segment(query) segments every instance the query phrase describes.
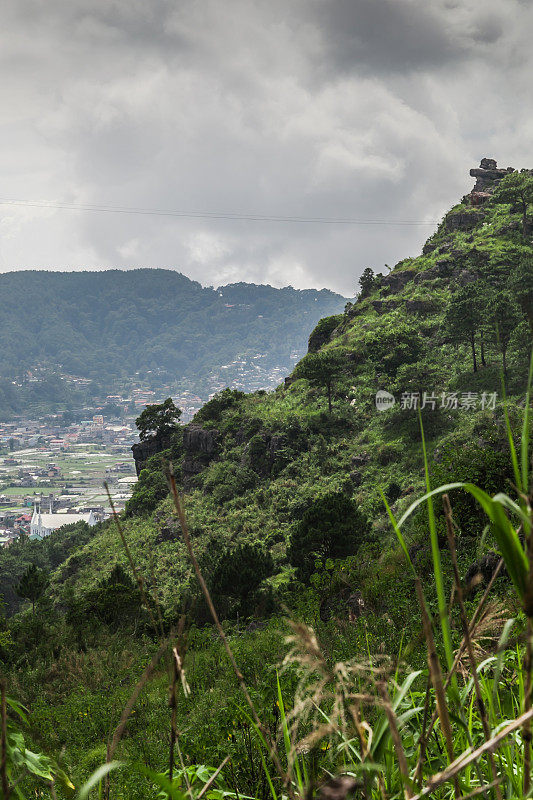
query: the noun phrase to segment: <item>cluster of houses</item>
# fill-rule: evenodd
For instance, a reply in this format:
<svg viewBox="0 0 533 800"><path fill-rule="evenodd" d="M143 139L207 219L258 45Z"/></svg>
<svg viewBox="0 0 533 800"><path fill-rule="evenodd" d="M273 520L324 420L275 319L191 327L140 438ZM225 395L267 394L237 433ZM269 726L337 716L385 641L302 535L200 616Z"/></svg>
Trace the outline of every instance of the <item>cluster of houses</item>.
<svg viewBox="0 0 533 800"><path fill-rule="evenodd" d="M37 421L24 419L13 422L0 423L0 445L13 452L22 449L38 448L54 452L68 451L74 444L85 444L95 442L126 447L131 445L135 438L135 427L133 422L116 424L106 423L102 414L95 414L89 419L65 426L57 415L48 419Z"/></svg>

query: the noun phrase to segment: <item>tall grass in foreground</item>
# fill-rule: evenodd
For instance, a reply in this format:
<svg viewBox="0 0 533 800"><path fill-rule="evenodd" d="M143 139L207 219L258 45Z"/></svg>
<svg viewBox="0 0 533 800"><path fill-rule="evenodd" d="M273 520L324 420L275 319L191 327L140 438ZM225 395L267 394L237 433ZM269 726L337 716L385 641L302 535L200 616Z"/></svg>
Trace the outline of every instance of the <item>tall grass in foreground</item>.
<svg viewBox="0 0 533 800"><path fill-rule="evenodd" d="M297 669L299 681L292 707L288 710L277 679L278 737L263 724L219 619L194 553L183 508L173 476L170 481L176 511L194 570L243 695L242 712L255 732L265 779L266 797L298 799L341 800L348 796L389 799L403 797L414 800L428 796L466 800L479 795L497 800L532 797L531 766L533 586L532 498L530 475L530 395L533 373L532 355L519 450L515 446L505 404L504 408L517 498L501 492L493 497L471 483L453 483L431 490L427 454L421 425L427 490L398 520L383 497L391 523L411 571L427 652L427 670L409 671L402 663L402 655L371 657L331 665L312 630L305 625L291 622L290 650L281 669ZM96 787L100 797L113 798L109 774L116 768L135 770L144 774L160 798L222 800L226 797L249 799L230 779L231 761L228 757L216 768L185 766L172 713L168 770L157 773L141 765L123 765L113 759L131 709L149 674L150 664L121 719L108 750L108 759L77 795L82 800ZM455 525L449 493L453 490L469 491L483 510L500 553L501 560L472 616L468 618L455 550ZM436 621L432 620L421 579L410 557L403 532L406 523L421 504L427 505L438 612ZM525 619L505 619L500 608L490 598L492 587L503 565L510 576ZM452 601L447 602L433 504L440 498L443 503L447 538L454 578ZM172 648L171 711L179 701L179 687L187 691L180 644ZM459 618L462 634L458 648L452 649L451 617L453 610ZM493 647L486 649L486 638L493 638ZM145 590L132 562L141 592ZM520 626L525 627L525 641L520 635Z"/></svg>

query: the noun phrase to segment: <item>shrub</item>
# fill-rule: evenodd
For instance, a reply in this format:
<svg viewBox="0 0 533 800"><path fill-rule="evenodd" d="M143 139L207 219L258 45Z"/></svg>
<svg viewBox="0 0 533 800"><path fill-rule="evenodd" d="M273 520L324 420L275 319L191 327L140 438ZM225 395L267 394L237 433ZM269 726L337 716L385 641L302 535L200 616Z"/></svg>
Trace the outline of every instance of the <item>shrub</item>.
<svg viewBox="0 0 533 800"><path fill-rule="evenodd" d="M214 597L218 599L217 606L220 606L220 597L233 598L236 602L236 609L240 616L249 616L252 612L259 599L258 591L262 582L273 573L274 565L271 555L260 546L249 544L243 544L232 550L226 550L221 557L215 570L211 583L211 587Z"/></svg>
<svg viewBox="0 0 533 800"><path fill-rule="evenodd" d="M331 493L316 499L304 513L291 538L289 550L289 559L291 564L296 567L298 578L303 581L307 581L314 570L315 560L320 560L344 558L354 554L368 535L369 526L354 502L341 493Z"/></svg>

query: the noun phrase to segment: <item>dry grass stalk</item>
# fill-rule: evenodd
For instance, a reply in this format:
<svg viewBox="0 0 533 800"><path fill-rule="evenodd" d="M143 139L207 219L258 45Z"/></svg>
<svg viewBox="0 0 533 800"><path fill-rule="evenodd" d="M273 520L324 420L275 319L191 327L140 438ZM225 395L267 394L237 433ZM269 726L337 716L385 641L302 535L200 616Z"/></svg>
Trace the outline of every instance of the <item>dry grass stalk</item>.
<svg viewBox="0 0 533 800"><path fill-rule="evenodd" d="M445 740L449 760L452 762L454 758L453 747L453 738L450 720L448 712L440 662L436 650L431 623L426 606L420 580L417 576L415 583L419 603L421 608L423 627L427 645L428 663L429 670L432 682L435 692L437 710ZM459 797L460 793L458 781L454 781L455 796Z"/></svg>
<svg viewBox="0 0 533 800"><path fill-rule="evenodd" d="M227 756L206 783L198 795L196 800L200 800L203 795L210 789L216 779L230 759L230 756Z"/></svg>
<svg viewBox="0 0 533 800"><path fill-rule="evenodd" d="M464 602L463 591L458 567L451 507L448 494L444 494L442 498L444 508L448 545L450 552L454 575L455 588L465 643L468 654L470 671L473 679L477 706L482 725L484 737L487 743L491 738L490 729L481 690L474 651ZM488 759L493 784L496 780L497 774L493 754L488 750ZM498 800L502 798L500 787L496 784L495 791Z"/></svg>
<svg viewBox="0 0 533 800"><path fill-rule="evenodd" d="M494 752L505 738L510 734L522 727L529 720L533 717L533 708L527 712L511 722L501 731L498 734L475 750L468 749L463 753L443 771L431 777L427 784L421 792L411 799L414 800L420 800L433 792L441 785L446 782L455 778L459 773L473 762L477 760L486 752ZM481 787L485 789L488 787Z"/></svg>
<svg viewBox="0 0 533 800"><path fill-rule="evenodd" d="M217 631L225 649L245 700L251 711L254 722L261 734L268 748L270 756L279 776L281 777L290 797L295 797L290 776L283 768L275 744L272 740L268 731L260 720L247 688L244 678L239 668L219 619L210 594L202 574L191 543L187 522L178 493L172 466L169 463L169 479L174 505L179 521L184 541L199 584L207 604Z"/></svg>
<svg viewBox="0 0 533 800"><path fill-rule="evenodd" d="M293 708L288 715L293 752L306 752L320 741L334 734L346 740L351 740L354 730L359 742L361 762L374 763L371 753L373 730L361 716L361 705L375 706L380 704L375 688L376 679L383 682L390 667L389 661L382 657L382 663L365 664L356 662L338 663L331 667L327 664L313 631L305 624L287 620L293 633L285 639L291 648L283 663L283 668L295 665L302 674L296 690ZM298 729L305 724L313 712L318 712L319 721L315 721L311 733L298 741ZM370 774L365 770L362 777L362 791L366 800L370 799ZM378 771L377 780L382 799L387 800L383 776ZM320 711L321 704L329 708L327 723ZM355 685L362 682L367 691L357 691Z"/></svg>
<svg viewBox="0 0 533 800"><path fill-rule="evenodd" d="M170 742L169 765L169 779L172 783L174 764L174 757L175 749L178 737L177 726L177 685L181 683L184 696L188 697L190 693L190 689L188 685L182 663L182 659L176 646L172 651L172 678L169 703L171 710L171 723ZM180 621L180 627L182 624L183 617Z"/></svg>
<svg viewBox="0 0 533 800"><path fill-rule="evenodd" d="M478 787L466 795L462 795L459 800L470 800L470 798L474 797L486 792L486 791L499 786L504 779L500 777L492 782L483 786Z"/></svg>
<svg viewBox="0 0 533 800"><path fill-rule="evenodd" d="M413 793L410 787L410 781L408 765L399 732L396 718L385 682L380 681L377 685L378 690L383 702L383 708L388 721L390 734L396 754L399 769L404 785L404 791L406 799L409 800L413 797Z"/></svg>
<svg viewBox="0 0 533 800"><path fill-rule="evenodd" d="M422 727L422 732L419 738L419 756L414 775L414 783L417 784L419 789L421 788L423 776L422 774L426 751L428 736L426 732L429 712L431 681L430 677L428 676L425 695L423 720Z"/></svg>
<svg viewBox="0 0 533 800"><path fill-rule="evenodd" d="M469 628L471 638L478 625L488 597L497 578L504 564L502 557L498 563L482 597L472 617ZM415 775L420 776L423 764L422 752L425 752L425 746L433 730L435 724L438 718L438 710L435 710L425 733L419 740L420 746L420 753L416 770ZM451 668L447 676L444 686L444 690L446 691L458 666L466 648L465 638L463 637Z"/></svg>

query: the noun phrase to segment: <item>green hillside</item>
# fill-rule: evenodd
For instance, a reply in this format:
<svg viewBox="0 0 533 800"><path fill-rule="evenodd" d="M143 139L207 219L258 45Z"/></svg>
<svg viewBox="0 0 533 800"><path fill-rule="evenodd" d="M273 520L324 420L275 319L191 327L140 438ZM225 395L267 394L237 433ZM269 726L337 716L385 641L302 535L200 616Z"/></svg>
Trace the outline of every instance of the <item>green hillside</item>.
<svg viewBox="0 0 533 800"><path fill-rule="evenodd" d="M70 273L35 271L12 272L0 275L0 292L3 302L0 324L0 416L44 407L48 410L83 404L91 396L126 391L133 377L157 386L176 381L202 396L209 397L209 373L239 358L264 354L259 366L265 369L278 366L288 371L293 363L291 353L304 348L309 329L323 316L343 310L346 299L328 290L299 290L241 283L208 289L173 270L137 269L129 271L76 272ZM58 377L65 374L91 379L90 387L76 389ZM20 386L13 385L11 377L21 377ZM41 380L27 383L28 373Z"/></svg>
<svg viewBox="0 0 533 800"><path fill-rule="evenodd" d="M485 462L505 448L506 435L503 423L501 373L505 351L507 392L512 406L523 401L530 348L533 265L529 229L524 237L519 210L491 199L474 207L469 196L448 213L420 256L400 262L388 276L367 276L360 298L340 315L322 321L310 337L313 351L322 340L318 353L308 354L289 379L273 392L245 395L226 391L202 408L189 427L176 431L173 460L186 490L186 506L198 550L212 568L224 550L260 540L274 558L274 575L268 580L278 592L295 578L287 550L304 512L324 495L339 494L353 502L367 522L360 542L367 562L393 545L393 537L378 490L382 488L400 512L424 484L419 424L413 396L420 395L424 427L434 468L442 476L446 470L485 469ZM167 498L154 511L153 488L160 481L166 494L159 456L149 463L130 505L129 534L141 549L157 547L156 577L166 603L179 604L180 593L187 590L190 571ZM76 558L76 580L88 586L100 577L117 548L114 527L106 526ZM382 389L395 395L396 405L381 414L376 409L375 394ZM333 369L332 410L329 414L326 383L320 383L321 369ZM477 370L473 369L470 328L474 336ZM318 380L298 376L314 375L318 367Z"/></svg>
<svg viewBox="0 0 533 800"><path fill-rule="evenodd" d="M449 643L442 608L450 602L454 573L442 503L436 498L434 536L424 505L402 527L409 558L399 545L383 499L398 519L426 489L420 413L427 447L428 481L434 487L458 481L470 481L491 495L504 491L518 500L504 411L505 386L509 422L526 484L529 458L523 425L533 329L533 176L528 172L507 174L488 164L475 190L449 211L418 257L403 260L387 275L364 273L358 299L339 314L321 320L310 335L309 352L277 390L250 394L226 390L207 403L188 426L177 426L170 437L149 438L135 449L140 477L121 523L129 558L113 520L89 531L82 526L57 534L53 541L15 545L0 554L0 588L15 615L5 622L0 647L6 673L32 713L32 734L44 750L48 746L79 783L106 758L106 745L134 686L158 646L153 626L178 635L192 694L181 697L174 713L185 765L217 765L230 755L223 788L233 796L282 797L284 776L271 764L275 784L269 790L260 735L254 728L197 583L168 489L168 463L172 462L183 500L193 547L249 691L273 737L280 728L283 702L277 688L276 669L288 652L286 615L314 626L317 640L298 626L291 645L305 651L285 664L279 689L288 706L296 703L299 735L311 736L313 714L323 727L295 751L314 786L352 762L362 728L338 741L323 724L339 699L323 687L337 681L350 714L361 702L365 719L379 731L380 705L365 706L367 694L412 678L400 699L413 703L400 719L409 768L414 772L420 731L426 724L430 682L412 568L420 575L442 663L447 665L462 639L461 616L451 602ZM483 634L476 635L477 659L492 657L483 678L492 730L524 708L524 680L519 668L527 611L504 571L496 583ZM168 672L162 667L149 674L119 749L120 758L163 772L168 764ZM450 490L460 577L477 575L484 586L492 572L497 529L464 490ZM453 679L448 695L457 748L483 742L465 659L460 665L461 703ZM371 748L385 776L366 797L402 796L404 782L396 768L396 738L384 732ZM48 571L51 582L38 599L35 614L15 588L30 563ZM118 771L112 797L156 797L139 773ZM454 760L442 727L428 745L431 773ZM512 641L494 669L499 637L508 618L516 618ZM465 796L489 775L472 771L455 796ZM508 749L497 764L511 776L516 750ZM130 571L131 557L144 585L141 599ZM475 585L464 601L469 615L477 603ZM517 797L516 783L509 776L503 796ZM377 409L376 392L387 392L385 409ZM506 688L496 692L502 669Z"/></svg>

